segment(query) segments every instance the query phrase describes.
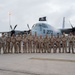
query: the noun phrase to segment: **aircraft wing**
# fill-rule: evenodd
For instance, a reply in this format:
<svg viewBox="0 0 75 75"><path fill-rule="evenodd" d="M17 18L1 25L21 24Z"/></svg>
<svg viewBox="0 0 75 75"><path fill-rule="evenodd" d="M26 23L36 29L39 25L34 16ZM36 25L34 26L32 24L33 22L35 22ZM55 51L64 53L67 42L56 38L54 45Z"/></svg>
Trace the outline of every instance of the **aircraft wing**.
<svg viewBox="0 0 75 75"><path fill-rule="evenodd" d="M68 33L73 32L73 29L71 28L67 28L69 29L60 29L60 30L62 33L65 32L65 34L70 34Z"/></svg>
<svg viewBox="0 0 75 75"><path fill-rule="evenodd" d="M6 31L4 32L0 32L1 33L10 33L12 31Z"/></svg>

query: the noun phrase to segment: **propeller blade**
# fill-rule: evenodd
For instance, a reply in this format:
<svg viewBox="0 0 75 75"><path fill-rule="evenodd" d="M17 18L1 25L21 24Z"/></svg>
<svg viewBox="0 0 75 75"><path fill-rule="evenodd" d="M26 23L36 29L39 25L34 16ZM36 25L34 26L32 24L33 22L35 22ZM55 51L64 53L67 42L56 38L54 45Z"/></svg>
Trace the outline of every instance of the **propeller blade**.
<svg viewBox="0 0 75 75"><path fill-rule="evenodd" d="M72 28L74 28L70 21L69 22Z"/></svg>
<svg viewBox="0 0 75 75"><path fill-rule="evenodd" d="M11 30L12 28L12 26L10 25Z"/></svg>
<svg viewBox="0 0 75 75"><path fill-rule="evenodd" d="M27 24L28 29L30 30L29 24Z"/></svg>
<svg viewBox="0 0 75 75"><path fill-rule="evenodd" d="M16 33L15 32L13 29L11 32L11 36Z"/></svg>
<svg viewBox="0 0 75 75"><path fill-rule="evenodd" d="M15 25L14 29L18 26L16 25Z"/></svg>

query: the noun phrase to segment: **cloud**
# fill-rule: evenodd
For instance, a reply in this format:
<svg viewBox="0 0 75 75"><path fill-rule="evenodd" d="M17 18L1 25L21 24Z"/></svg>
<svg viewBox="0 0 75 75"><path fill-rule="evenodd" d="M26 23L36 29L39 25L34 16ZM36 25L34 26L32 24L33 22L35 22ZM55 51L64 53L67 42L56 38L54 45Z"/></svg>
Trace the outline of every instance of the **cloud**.
<svg viewBox="0 0 75 75"><path fill-rule="evenodd" d="M66 27L70 27L69 22L68 24L68 20L72 20L70 21L74 23L72 24L75 24L75 1L73 0L55 0L57 1L53 0L1 0L0 3L0 31L8 31L9 29L9 16L8 12L11 12L11 23L14 28L15 24L18 24L17 29L19 30L23 30L27 29L25 30L29 29L27 28L27 24L30 24L30 28L31 28L33 24L38 22L39 17L46 16L47 16L47 23L48 23L57 28L61 28L62 27L62 23L63 17L66 17Z"/></svg>

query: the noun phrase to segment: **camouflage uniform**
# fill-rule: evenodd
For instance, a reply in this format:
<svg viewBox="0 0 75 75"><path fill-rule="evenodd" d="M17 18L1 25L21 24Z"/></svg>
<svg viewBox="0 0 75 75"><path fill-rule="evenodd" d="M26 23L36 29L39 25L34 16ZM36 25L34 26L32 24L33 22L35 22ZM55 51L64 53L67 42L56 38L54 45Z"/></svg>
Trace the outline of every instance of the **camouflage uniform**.
<svg viewBox="0 0 75 75"><path fill-rule="evenodd" d="M16 36L17 48L19 52L20 54L21 52L21 45L22 37L19 32L17 36Z"/></svg>
<svg viewBox="0 0 75 75"><path fill-rule="evenodd" d="M75 48L75 34L74 37L74 42L73 40L74 44L74 50ZM75 49L74 52L75 54Z"/></svg>
<svg viewBox="0 0 75 75"><path fill-rule="evenodd" d="M39 40L36 32L35 31L34 40L34 50L37 54L38 50L38 46Z"/></svg>
<svg viewBox="0 0 75 75"><path fill-rule="evenodd" d="M35 53L35 36L33 34L33 44L32 42L33 46L33 53Z"/></svg>
<svg viewBox="0 0 75 75"><path fill-rule="evenodd" d="M11 53L13 53L13 49L14 47L14 52L17 53L18 53L17 48L16 42L16 38L14 34L12 34L11 41Z"/></svg>
<svg viewBox="0 0 75 75"><path fill-rule="evenodd" d="M32 53L32 45L33 37L31 31L27 38L28 40L28 53Z"/></svg>
<svg viewBox="0 0 75 75"><path fill-rule="evenodd" d="M70 31L69 37L68 35L69 47L69 54L71 51L71 46L72 48L72 53L74 53L74 48L73 50L74 46L74 42L72 41L74 41L74 37L72 33Z"/></svg>
<svg viewBox="0 0 75 75"><path fill-rule="evenodd" d="M23 53L27 53L27 38L25 33L23 36Z"/></svg>
<svg viewBox="0 0 75 75"><path fill-rule="evenodd" d="M44 38L44 53L49 52L49 49L48 51L49 47L49 39L47 33L46 36Z"/></svg>
<svg viewBox="0 0 75 75"><path fill-rule="evenodd" d="M59 33L57 33L56 42L56 50L58 48L59 49L59 53L61 53L61 42L60 44L61 40L61 37L60 39Z"/></svg>
<svg viewBox="0 0 75 75"><path fill-rule="evenodd" d="M6 49L9 54L10 52L10 48L11 38L8 33L8 36L6 38Z"/></svg>
<svg viewBox="0 0 75 75"><path fill-rule="evenodd" d="M36 53L40 53L39 45L40 39L38 35L37 40L37 44L36 49Z"/></svg>
<svg viewBox="0 0 75 75"><path fill-rule="evenodd" d="M39 42L39 53L42 52L43 54L43 39L42 35L40 35Z"/></svg>
<svg viewBox="0 0 75 75"><path fill-rule="evenodd" d="M55 53L54 47L54 43L55 39L53 35L53 33L51 33L51 35L49 39L50 45L50 53L53 48L53 53Z"/></svg>
<svg viewBox="0 0 75 75"><path fill-rule="evenodd" d="M62 43L62 47L63 51L62 49L63 54L65 52L67 52L67 39L65 35L65 34L64 32L61 38Z"/></svg>
<svg viewBox="0 0 75 75"><path fill-rule="evenodd" d="M2 42L2 46L4 55L6 52L7 54L6 49L6 38L3 32L2 34L2 38L1 36Z"/></svg>
<svg viewBox="0 0 75 75"><path fill-rule="evenodd" d="M0 54L1 54L2 42L2 38L0 36Z"/></svg>

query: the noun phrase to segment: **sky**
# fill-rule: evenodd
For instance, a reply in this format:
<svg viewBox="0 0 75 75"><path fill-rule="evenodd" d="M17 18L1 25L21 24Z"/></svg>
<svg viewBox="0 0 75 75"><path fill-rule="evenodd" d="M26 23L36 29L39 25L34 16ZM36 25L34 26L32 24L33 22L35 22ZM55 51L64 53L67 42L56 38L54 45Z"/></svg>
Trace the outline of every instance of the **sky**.
<svg viewBox="0 0 75 75"><path fill-rule="evenodd" d="M70 28L71 26L69 22L69 20L74 27L75 25L75 0L0 0L0 32L4 31L8 31L12 29L10 29L10 24L11 24L13 28L15 28L13 27L17 24L18 25L16 29L17 30L28 30L27 24L29 24L30 28L34 25L33 24L40 22L38 21L40 17L46 16L47 18L46 24L47 23L58 29L61 29L62 27L63 21L63 17L65 17L65 28ZM9 14L10 12L10 16Z"/></svg>

